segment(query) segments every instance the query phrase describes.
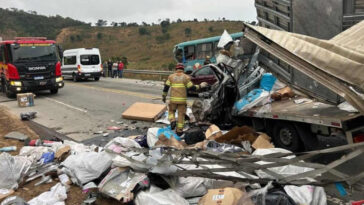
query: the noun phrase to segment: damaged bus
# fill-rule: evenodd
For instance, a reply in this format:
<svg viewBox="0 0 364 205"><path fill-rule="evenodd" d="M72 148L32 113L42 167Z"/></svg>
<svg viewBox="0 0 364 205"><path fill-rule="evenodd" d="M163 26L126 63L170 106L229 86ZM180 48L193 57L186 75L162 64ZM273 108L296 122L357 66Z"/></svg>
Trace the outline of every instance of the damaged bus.
<svg viewBox="0 0 364 205"><path fill-rule="evenodd" d="M191 74L195 70L201 68L207 56L209 56L212 63L216 63L216 57L215 57L218 52L217 46L221 36L217 36L213 37L194 40L180 43L175 46L173 51L175 59L178 63L183 63L185 67L185 74ZM242 32L230 34L233 40L239 39L243 36Z"/></svg>

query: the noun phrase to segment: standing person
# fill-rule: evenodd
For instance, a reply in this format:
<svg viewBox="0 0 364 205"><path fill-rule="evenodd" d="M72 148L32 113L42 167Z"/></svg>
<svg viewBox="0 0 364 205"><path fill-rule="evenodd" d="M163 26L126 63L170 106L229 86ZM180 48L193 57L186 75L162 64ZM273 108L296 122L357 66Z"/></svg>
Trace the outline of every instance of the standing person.
<svg viewBox="0 0 364 205"><path fill-rule="evenodd" d="M205 81L199 85L194 85L191 81L190 77L184 73L184 67L182 63L178 63L176 67L176 72L170 75L165 83L162 96L163 102L165 103L169 88L171 88L170 96L169 111L169 115L168 117L171 124L171 129L174 130L177 124L176 134L180 136L183 134L184 123L187 104L187 89L194 90L198 90L207 87L208 85ZM175 113L178 109L178 121L176 124Z"/></svg>
<svg viewBox="0 0 364 205"><path fill-rule="evenodd" d="M124 65L122 61L120 61L118 65L118 68L119 78L122 78L123 77L123 73Z"/></svg>
<svg viewBox="0 0 364 205"><path fill-rule="evenodd" d="M206 56L204 63L204 65L207 65L211 63L211 60L210 56Z"/></svg>
<svg viewBox="0 0 364 205"><path fill-rule="evenodd" d="M118 63L116 61L114 64L113 62L112 69L112 78L116 78L117 76Z"/></svg>
<svg viewBox="0 0 364 205"><path fill-rule="evenodd" d="M112 67L113 63L110 58L108 61L108 77L112 77Z"/></svg>
<svg viewBox="0 0 364 205"><path fill-rule="evenodd" d="M106 73L108 68L108 64L107 61L104 61L103 66L102 64L103 72L103 77L107 77L107 73Z"/></svg>

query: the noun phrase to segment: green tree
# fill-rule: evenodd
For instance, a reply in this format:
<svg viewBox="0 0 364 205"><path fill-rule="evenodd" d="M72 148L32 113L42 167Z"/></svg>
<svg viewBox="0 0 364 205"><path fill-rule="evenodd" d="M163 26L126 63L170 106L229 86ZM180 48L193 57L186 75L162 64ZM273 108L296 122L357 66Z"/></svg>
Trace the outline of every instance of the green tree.
<svg viewBox="0 0 364 205"><path fill-rule="evenodd" d="M101 27L106 26L107 25L107 21L105 20L99 19L95 24L96 26Z"/></svg>
<svg viewBox="0 0 364 205"><path fill-rule="evenodd" d="M176 67L176 63L174 62L170 63L169 62L168 69L169 71L173 71L175 68Z"/></svg>
<svg viewBox="0 0 364 205"><path fill-rule="evenodd" d="M214 27L212 26L211 25L208 29L209 32L213 32L214 31Z"/></svg>
<svg viewBox="0 0 364 205"><path fill-rule="evenodd" d="M150 31L145 27L140 27L138 30L140 35L150 35Z"/></svg>
<svg viewBox="0 0 364 205"><path fill-rule="evenodd" d="M190 37L192 32L192 29L190 27L186 27L188 28L185 28L185 35L186 37Z"/></svg>
<svg viewBox="0 0 364 205"><path fill-rule="evenodd" d="M103 36L102 33L98 32L100 33L97 33L97 39L100 40L101 40Z"/></svg>

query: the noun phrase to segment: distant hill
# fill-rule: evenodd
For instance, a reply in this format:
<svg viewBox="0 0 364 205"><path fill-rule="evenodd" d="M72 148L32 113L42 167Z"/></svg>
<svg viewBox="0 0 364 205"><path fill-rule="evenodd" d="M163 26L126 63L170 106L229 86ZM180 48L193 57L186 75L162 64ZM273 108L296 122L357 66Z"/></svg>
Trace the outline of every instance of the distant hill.
<svg viewBox="0 0 364 205"><path fill-rule="evenodd" d="M37 15L36 12L26 12L21 10L13 9L4 9L0 8L0 36L4 39L11 39L17 36L39 36L46 37L50 39L55 39L62 29L67 27L78 26L88 26L86 23L68 18L64 18L60 16L53 16L49 17L41 15Z"/></svg>
<svg viewBox="0 0 364 205"><path fill-rule="evenodd" d="M57 40L65 49L84 47L93 47L100 48L103 60L113 57L120 57L124 56L128 58L129 64L128 68L135 69L152 69L154 70L167 69L169 65L175 63L172 52L174 45L185 41L214 36L221 35L225 28L229 33L240 32L242 28L242 22L238 21L208 21L200 22L191 21L187 22L171 23L163 30L161 25L145 26L104 27L78 27L66 28L58 35Z"/></svg>
<svg viewBox="0 0 364 205"><path fill-rule="evenodd" d="M59 16L49 16L39 15L33 11L26 12L21 10L13 9L0 9L0 36L4 39L12 39L17 36L43 36L50 39L54 39L66 49L84 47L95 47L100 49L103 59L127 57L129 62L128 68L135 69L149 69L158 70L171 68L175 62L172 51L175 44L186 41L220 35L225 28L229 33L240 32L242 27L242 22L225 20L219 21L209 21L197 22L197 19L193 21L185 21L169 22L169 20L165 20L158 24L149 25L144 22L142 26L135 23L128 23L123 22L111 27L93 27L83 22Z"/></svg>

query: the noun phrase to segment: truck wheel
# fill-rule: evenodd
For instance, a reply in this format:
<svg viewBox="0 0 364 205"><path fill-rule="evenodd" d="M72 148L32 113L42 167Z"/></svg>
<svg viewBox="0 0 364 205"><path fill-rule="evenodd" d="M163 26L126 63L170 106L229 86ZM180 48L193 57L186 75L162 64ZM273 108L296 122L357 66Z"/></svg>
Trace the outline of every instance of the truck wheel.
<svg viewBox="0 0 364 205"><path fill-rule="evenodd" d="M50 90L51 94L57 94L58 92L58 88L54 88L56 89L52 89Z"/></svg>
<svg viewBox="0 0 364 205"><path fill-rule="evenodd" d="M77 74L73 74L72 76L73 82L77 82L78 80L77 76L75 75Z"/></svg>
<svg viewBox="0 0 364 205"><path fill-rule="evenodd" d="M95 77L94 79L95 81L99 81L100 77Z"/></svg>
<svg viewBox="0 0 364 205"><path fill-rule="evenodd" d="M5 84L4 86L4 90L7 97L10 98L15 98L15 93L11 92L9 89L8 85Z"/></svg>
<svg viewBox="0 0 364 205"><path fill-rule="evenodd" d="M276 146L279 147L290 150L290 151L295 152L300 151L302 147L302 143L300 139L299 135L295 128L292 124L283 122L279 122L275 124L275 125L273 133L273 140Z"/></svg>

